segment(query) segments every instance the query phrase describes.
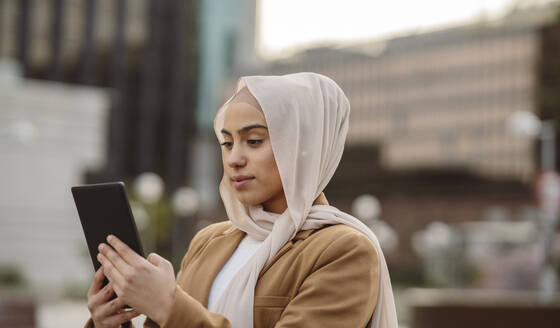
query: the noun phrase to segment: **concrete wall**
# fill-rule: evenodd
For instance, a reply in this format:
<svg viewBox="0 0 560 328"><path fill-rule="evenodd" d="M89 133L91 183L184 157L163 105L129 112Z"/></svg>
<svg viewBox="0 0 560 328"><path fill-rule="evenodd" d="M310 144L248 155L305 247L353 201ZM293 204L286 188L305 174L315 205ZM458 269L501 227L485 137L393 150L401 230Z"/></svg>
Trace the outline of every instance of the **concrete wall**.
<svg viewBox="0 0 560 328"><path fill-rule="evenodd" d="M34 287L58 290L66 284L74 284L88 281L93 271L82 230L70 191L70 186L82 183L83 175L87 169L105 165L105 139L109 102L108 91L89 87L78 87L55 83L19 79L12 71L15 66L0 62L0 171L0 266L14 266L22 272L26 280Z"/></svg>

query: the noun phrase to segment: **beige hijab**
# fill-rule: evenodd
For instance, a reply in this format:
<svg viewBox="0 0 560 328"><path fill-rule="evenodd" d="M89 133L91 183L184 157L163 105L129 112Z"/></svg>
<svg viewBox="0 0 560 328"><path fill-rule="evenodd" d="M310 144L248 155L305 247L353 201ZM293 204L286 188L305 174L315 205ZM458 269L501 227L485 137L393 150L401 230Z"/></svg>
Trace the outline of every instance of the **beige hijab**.
<svg viewBox="0 0 560 328"><path fill-rule="evenodd" d="M220 141L226 105L234 99L252 104L250 99L254 97L265 115L273 151L281 178L288 206L287 210L281 214L267 212L260 206L245 206L236 198L225 175L220 183L220 193L230 221L235 226L255 239L264 241L256 253L231 281L217 302L215 311L227 317L234 328L253 327L253 313L254 291L260 271L275 255L280 248L301 230L316 229L326 225L339 223L347 225L365 234L373 243L379 256L380 270L380 284L378 302L368 327L391 328L398 326L391 284L385 259L378 241L373 232L358 219L329 205L313 205L314 200L319 196L332 177L340 161L348 128L350 107L349 101L339 86L328 77L314 73L303 72L279 76L250 76L239 78L235 94L222 106L215 119L214 128L217 136ZM245 87L250 93L236 97Z"/></svg>

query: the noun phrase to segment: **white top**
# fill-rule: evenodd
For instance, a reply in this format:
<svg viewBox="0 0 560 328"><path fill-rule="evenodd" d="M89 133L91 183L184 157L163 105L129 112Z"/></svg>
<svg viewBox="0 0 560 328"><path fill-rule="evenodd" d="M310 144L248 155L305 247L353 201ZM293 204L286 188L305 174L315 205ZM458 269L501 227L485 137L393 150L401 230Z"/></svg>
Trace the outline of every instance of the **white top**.
<svg viewBox="0 0 560 328"><path fill-rule="evenodd" d="M210 290L208 302L208 310L213 311L216 303L224 290L239 270L245 265L258 249L262 243L262 241L258 241L252 238L248 235L246 235L218 274L214 280Z"/></svg>

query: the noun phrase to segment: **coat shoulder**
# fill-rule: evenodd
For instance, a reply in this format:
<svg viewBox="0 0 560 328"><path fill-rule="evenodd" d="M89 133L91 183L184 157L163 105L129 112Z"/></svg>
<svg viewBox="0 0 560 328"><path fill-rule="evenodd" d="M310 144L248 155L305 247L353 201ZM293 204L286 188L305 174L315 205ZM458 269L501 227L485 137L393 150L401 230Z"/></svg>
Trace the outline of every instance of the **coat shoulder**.
<svg viewBox="0 0 560 328"><path fill-rule="evenodd" d="M194 238L206 238L221 234L233 228L233 227L232 223L228 220L224 220L226 221L222 221L215 223L211 224L205 227L198 232L197 233Z"/></svg>
<svg viewBox="0 0 560 328"><path fill-rule="evenodd" d="M192 239L189 246L189 249L185 255L182 262L182 267L188 263L210 240L220 235L233 228L233 226L229 220L227 221L223 221L216 223L211 224L198 231Z"/></svg>
<svg viewBox="0 0 560 328"><path fill-rule="evenodd" d="M353 241L352 244L358 243L362 243L373 246L373 244L366 235L356 229L344 224L336 224L327 226L321 229L315 230L317 231L310 236L312 237L319 238L328 243L341 239L347 241Z"/></svg>
<svg viewBox="0 0 560 328"><path fill-rule="evenodd" d="M318 250L321 249L325 251L333 252L337 253L356 252L367 254L367 256L377 258L377 251L375 246L371 240L363 233L345 224L335 224L323 228L316 231L308 237L309 241L309 245Z"/></svg>

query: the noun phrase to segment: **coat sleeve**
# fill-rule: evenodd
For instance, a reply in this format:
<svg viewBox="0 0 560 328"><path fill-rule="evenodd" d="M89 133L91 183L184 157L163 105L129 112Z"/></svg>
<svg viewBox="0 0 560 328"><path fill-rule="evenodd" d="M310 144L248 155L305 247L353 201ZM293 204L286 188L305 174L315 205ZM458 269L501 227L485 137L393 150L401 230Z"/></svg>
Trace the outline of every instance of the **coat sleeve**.
<svg viewBox="0 0 560 328"><path fill-rule="evenodd" d="M232 327L226 318L216 313L211 312L205 308L202 304L189 295L177 284L171 311L162 328L196 327L219 328L227 328ZM177 282L181 276L184 269L212 236L212 230L210 226L197 233L190 243L189 248L182 260L180 269L176 277ZM145 328L159 328L161 327L147 316L143 326ZM84 328L95 328L91 317L86 323ZM132 322L130 327L135 328Z"/></svg>
<svg viewBox="0 0 560 328"><path fill-rule="evenodd" d="M231 328L229 321L222 315L210 311L199 302L182 289L177 283L171 310L169 315L161 328L178 328L193 327L216 328ZM184 268L188 265L193 258L203 247L211 236L211 229L203 229L194 237L190 244L189 249L182 260L181 267L176 280L179 281ZM147 318L144 324L144 328L159 328L160 326L149 318Z"/></svg>
<svg viewBox="0 0 560 328"><path fill-rule="evenodd" d="M212 312L207 309L199 302L186 293L178 284L177 286L172 307L170 314L161 328L180 328L193 327L216 328L230 328L231 326L228 320L222 315ZM147 318L144 328L154 328L159 326Z"/></svg>
<svg viewBox="0 0 560 328"><path fill-rule="evenodd" d="M324 250L318 258L310 274L306 277L294 298L288 303L275 327L279 328L294 327L366 327L372 315L378 298L379 282L379 261L377 251L369 239L360 233L352 231L339 237Z"/></svg>

